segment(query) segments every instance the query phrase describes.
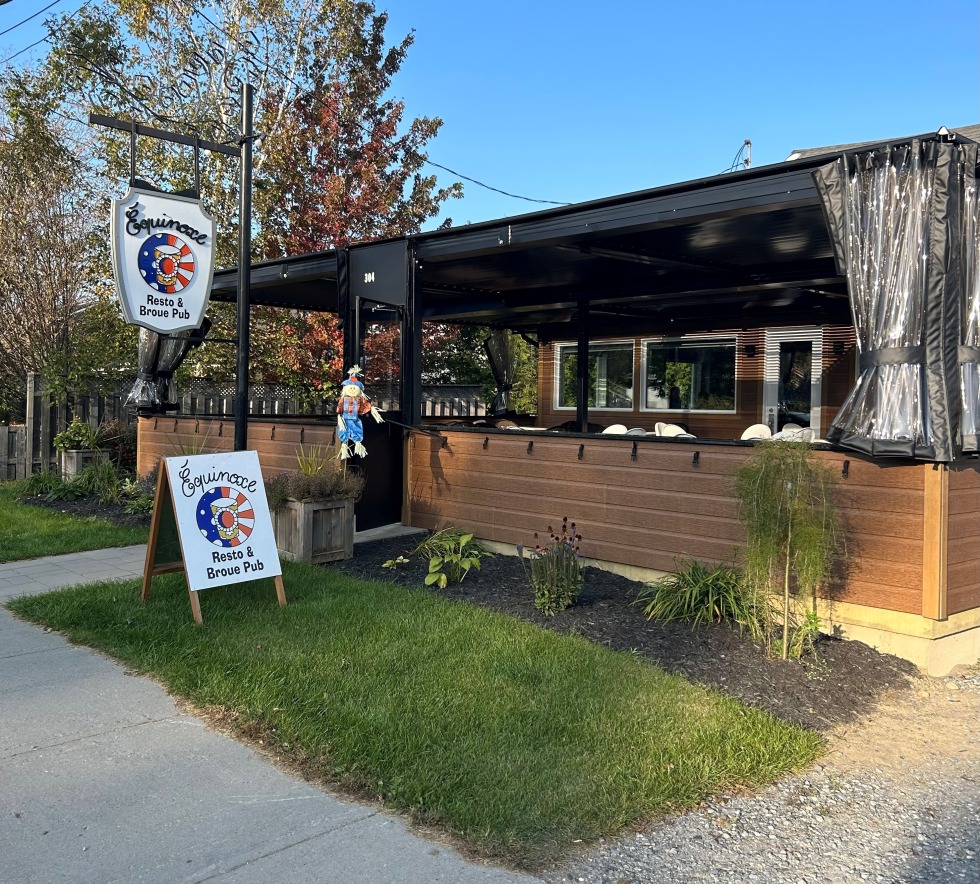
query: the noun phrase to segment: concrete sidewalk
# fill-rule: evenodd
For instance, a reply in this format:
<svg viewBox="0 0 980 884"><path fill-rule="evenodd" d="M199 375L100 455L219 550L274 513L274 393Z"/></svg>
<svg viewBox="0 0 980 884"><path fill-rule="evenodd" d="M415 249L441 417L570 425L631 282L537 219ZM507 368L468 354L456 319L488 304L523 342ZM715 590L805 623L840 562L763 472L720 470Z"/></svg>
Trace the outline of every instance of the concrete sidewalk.
<svg viewBox="0 0 980 884"><path fill-rule="evenodd" d="M0 609L0 883L31 882L201 882L205 881L370 884L433 882L468 884L530 884L538 879L469 862L449 848L411 833L401 819L326 793L276 769L239 742L210 730L201 719L178 712L171 698L152 680L128 675L123 668L97 653L69 645L62 637L18 621ZM93 580L134 578L142 575L145 545L0 565L0 600Z"/></svg>

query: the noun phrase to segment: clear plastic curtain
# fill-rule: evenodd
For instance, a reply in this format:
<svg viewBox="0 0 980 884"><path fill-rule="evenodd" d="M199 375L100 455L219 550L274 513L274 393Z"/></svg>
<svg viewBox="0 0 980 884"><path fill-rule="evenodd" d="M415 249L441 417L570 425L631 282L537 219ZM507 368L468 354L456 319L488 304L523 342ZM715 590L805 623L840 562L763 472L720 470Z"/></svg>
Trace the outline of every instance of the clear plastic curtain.
<svg viewBox="0 0 980 884"><path fill-rule="evenodd" d="M134 403L140 407L151 407L159 404L157 392L157 380L154 371L158 361L160 345L163 336L141 327L139 334L138 351L138 375L133 387L127 398L127 403Z"/></svg>
<svg viewBox="0 0 980 884"><path fill-rule="evenodd" d="M126 401L137 404L139 408L158 407L170 402L174 399L173 375L188 353L192 345L201 339L210 325L210 321L205 318L204 332L189 330L178 332L172 335L162 335L144 328L140 329L138 352L138 376Z"/></svg>
<svg viewBox="0 0 980 884"><path fill-rule="evenodd" d="M964 193L962 219L963 224L961 236L962 245L963 291L961 321L961 345L958 358L960 375L962 450L967 453L977 452L980 448L978 437L980 433L980 205L975 178L971 173L968 156L960 171L964 178Z"/></svg>
<svg viewBox="0 0 980 884"><path fill-rule="evenodd" d="M842 158L814 173L834 231L839 260L847 276L861 368L857 382L833 422L827 438L844 443L865 440L869 444L853 446L876 453L913 455L931 444L931 430L924 383L924 329L930 205L936 173L935 163L924 161L921 144L915 143Z"/></svg>
<svg viewBox="0 0 980 884"><path fill-rule="evenodd" d="M516 369L516 349L510 332L500 329L493 329L484 344L488 356L490 368L497 386L497 390L491 410L491 414L498 415L506 413L509 408L509 394L513 387L513 382Z"/></svg>

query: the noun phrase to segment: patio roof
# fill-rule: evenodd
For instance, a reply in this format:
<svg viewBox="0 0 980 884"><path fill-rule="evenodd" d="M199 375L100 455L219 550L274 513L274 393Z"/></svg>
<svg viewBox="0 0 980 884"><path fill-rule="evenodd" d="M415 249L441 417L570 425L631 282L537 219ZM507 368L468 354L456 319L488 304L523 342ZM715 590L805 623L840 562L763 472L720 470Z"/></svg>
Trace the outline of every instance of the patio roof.
<svg viewBox="0 0 980 884"><path fill-rule="evenodd" d="M851 322L846 281L838 272L825 219L811 172L837 154L822 153L776 164L503 219L425 233L397 241L414 250L418 264L415 295L416 318L426 321L463 322L537 332L544 340L569 334L567 322L577 316L581 301L588 301L590 336L649 334L727 328ZM266 261L252 268L251 303L316 310L338 310L336 251ZM237 270L215 272L213 295L217 300L235 300ZM352 255L375 244L351 246Z"/></svg>

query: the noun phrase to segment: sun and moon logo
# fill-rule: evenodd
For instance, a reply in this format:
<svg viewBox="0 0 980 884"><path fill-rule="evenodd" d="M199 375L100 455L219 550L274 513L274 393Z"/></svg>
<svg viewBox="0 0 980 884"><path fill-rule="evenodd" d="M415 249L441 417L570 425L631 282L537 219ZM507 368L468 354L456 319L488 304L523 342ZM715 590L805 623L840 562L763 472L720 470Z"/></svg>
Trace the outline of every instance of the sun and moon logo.
<svg viewBox="0 0 980 884"><path fill-rule="evenodd" d="M237 547L248 540L254 527L255 515L251 504L245 495L233 488L225 486L217 486L210 489L203 494L197 504L196 513L197 524L202 534L207 541L219 547Z"/></svg>
<svg viewBox="0 0 980 884"><path fill-rule="evenodd" d="M139 250L138 265L141 275L148 286L158 292L171 294L181 292L190 284L195 272L195 257L189 245L176 235L164 233L160 233L149 236Z"/></svg>

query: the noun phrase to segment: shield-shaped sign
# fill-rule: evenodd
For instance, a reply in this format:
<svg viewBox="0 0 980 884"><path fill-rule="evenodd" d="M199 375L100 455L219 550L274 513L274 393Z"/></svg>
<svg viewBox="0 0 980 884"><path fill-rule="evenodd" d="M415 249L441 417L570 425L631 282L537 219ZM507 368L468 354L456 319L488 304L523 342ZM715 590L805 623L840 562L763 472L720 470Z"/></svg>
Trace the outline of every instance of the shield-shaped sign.
<svg viewBox="0 0 980 884"><path fill-rule="evenodd" d="M127 322L163 334L199 328L203 321L210 294L214 263L214 219L201 208L199 200L158 192L131 188L123 199L113 201L111 220L112 263L117 290Z"/></svg>

